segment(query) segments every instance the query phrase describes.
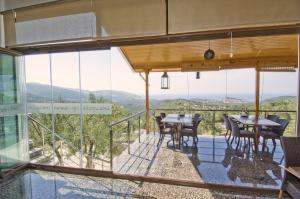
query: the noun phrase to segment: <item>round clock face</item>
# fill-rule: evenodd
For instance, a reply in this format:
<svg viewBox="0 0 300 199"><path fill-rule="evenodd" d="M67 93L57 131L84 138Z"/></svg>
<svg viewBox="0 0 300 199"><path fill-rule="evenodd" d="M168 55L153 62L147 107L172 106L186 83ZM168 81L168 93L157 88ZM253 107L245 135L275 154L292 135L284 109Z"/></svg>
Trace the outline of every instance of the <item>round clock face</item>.
<svg viewBox="0 0 300 199"><path fill-rule="evenodd" d="M204 58L207 60L213 59L215 55L214 51L210 49L209 49L207 50L206 50L204 54Z"/></svg>

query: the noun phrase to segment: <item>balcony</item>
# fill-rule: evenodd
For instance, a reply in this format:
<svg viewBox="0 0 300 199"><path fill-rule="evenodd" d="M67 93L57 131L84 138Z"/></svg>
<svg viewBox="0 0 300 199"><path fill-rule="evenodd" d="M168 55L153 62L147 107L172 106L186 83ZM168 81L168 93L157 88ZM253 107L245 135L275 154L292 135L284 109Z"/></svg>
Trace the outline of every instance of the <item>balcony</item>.
<svg viewBox="0 0 300 199"><path fill-rule="evenodd" d="M108 155L105 159L94 158L93 162L95 166L92 170L88 169L83 170L79 169L80 151L72 156L67 155L67 151L62 152L63 166L58 162L54 163L61 166L46 166L54 162L46 158L51 152L50 146L44 146L40 148L31 147L32 151L42 150L32 157L32 164L27 166L30 170L12 180L13 184L17 183L19 178L23 181L32 181L32 184L38 184L42 187L47 186L50 191L66 197L74 197L84 194L83 189L89 189L89 194L95 194L95 198L102 196L121 197L140 197L144 196L161 197L166 193L163 189L171 189L174 196L185 196L194 192L191 196L204 195L208 197L228 196L246 197L245 192L251 192L251 196L258 196L272 198L276 198L282 182L283 170L279 165L283 165L284 159L283 153L280 143L276 141L276 148L269 140L266 150L262 152L262 139L259 145L259 153L255 153L254 149L243 142L236 150L236 141L230 144L224 136L224 130L220 130L222 122L219 117L220 113L233 114L241 110L189 110L190 112L211 115L201 126L198 132L198 141L195 148L192 139L186 139L181 149L173 148L172 143L168 143L170 137L166 136L162 143L157 145L159 137L158 129L153 120L151 120L151 132L147 133L145 127L145 112L140 112L113 122L110 126L110 145ZM163 111L169 113L183 110L156 109L151 111L153 117ZM57 141L61 146L61 150L66 149L69 143L61 137L57 136ZM260 114L263 116L269 113L281 114L287 112L271 110L261 110ZM31 185L23 190L26 194L33 191L35 195L41 194ZM47 128L31 117L31 122L47 130ZM79 177L78 174L89 175L95 177ZM287 111L291 114L295 114L295 111ZM3 191L11 192L4 187ZM201 188L195 191L195 187ZM94 188L97 184L101 185ZM109 177L103 179L103 176Z"/></svg>
<svg viewBox="0 0 300 199"><path fill-rule="evenodd" d="M160 177L178 180L188 180L211 185L225 185L239 187L245 187L257 189L276 190L280 188L282 177L282 169L278 166L282 164L284 160L282 148L278 140L275 147L270 139L267 145L266 150L262 151L262 139L259 145L259 154L255 153L253 148L243 142L236 151L236 142L231 143L223 136L224 130L221 134L215 135L214 133L211 135L206 134L203 130L208 128L204 125L211 125L213 133L216 132L216 126L220 125L215 116L221 110L210 110L213 116L211 123L208 122L202 126L198 132L198 138L197 147L193 146L193 139L186 139L181 149L174 150L171 142L168 144L170 137L166 137L161 145L157 146L159 134L156 130L148 134L144 130L141 134L141 128L131 132L130 120L134 119L136 116L112 125L112 130L115 125L121 125L123 122L129 124L128 130L124 137L127 148L119 155L113 157L113 162L112 170L116 173L143 176ZM138 137L133 142L130 136L135 133ZM113 148L118 146L120 142L113 142ZM165 110L154 110L158 113ZM260 113L267 114L268 111L263 111ZM201 113L200 109L195 112ZM170 112L176 110L166 110ZM296 112L291 111L292 115ZM117 133L113 131L112 134Z"/></svg>

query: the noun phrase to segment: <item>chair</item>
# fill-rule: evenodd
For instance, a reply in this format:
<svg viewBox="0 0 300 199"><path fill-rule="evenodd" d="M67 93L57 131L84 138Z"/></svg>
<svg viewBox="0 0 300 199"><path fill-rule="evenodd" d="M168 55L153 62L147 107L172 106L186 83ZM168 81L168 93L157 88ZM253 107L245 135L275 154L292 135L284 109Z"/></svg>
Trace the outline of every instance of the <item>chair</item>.
<svg viewBox="0 0 300 199"><path fill-rule="evenodd" d="M279 116L275 115L267 115L266 119L270 120L274 122L278 122L277 121L279 118ZM265 130L271 130L272 128L273 127L262 126L262 130L264 131Z"/></svg>
<svg viewBox="0 0 300 199"><path fill-rule="evenodd" d="M279 118L279 116L275 115L267 115L266 119L276 122Z"/></svg>
<svg viewBox="0 0 300 199"><path fill-rule="evenodd" d="M193 123L191 124L185 124L184 123L183 128L188 128L193 129ZM194 121L202 116L198 113L196 113L193 118L193 122Z"/></svg>
<svg viewBox="0 0 300 199"><path fill-rule="evenodd" d="M225 139L227 136L229 132L228 142L229 142L232 132L232 130L228 115L227 114L223 114L223 118L225 125L226 130ZM240 130L244 130L245 128L242 124L238 124L238 126ZM233 117L232 119L237 123L238 123ZM235 138L233 135L233 139Z"/></svg>
<svg viewBox="0 0 300 199"><path fill-rule="evenodd" d="M198 132L198 127L201 121L201 118L195 118L193 121L193 127L191 128L182 128L180 136L181 136L180 139L182 140L182 144L183 144L184 138L184 136L188 136L188 137L192 136L193 138L193 144L194 142L195 146L197 146L198 138L197 134L198 136L197 130ZM179 145L181 144L180 142Z"/></svg>
<svg viewBox="0 0 300 199"><path fill-rule="evenodd" d="M162 121L162 117L160 116L156 116L155 118L158 128L159 126L159 131L160 135L159 140L157 144L158 147L160 143L161 144L164 138L164 136L168 134L171 135L171 138L173 142L174 150L175 148L175 140L174 136L175 130L171 127L165 127L165 125L160 121ZM169 142L168 140L167 144L167 146Z"/></svg>
<svg viewBox="0 0 300 199"><path fill-rule="evenodd" d="M197 112L194 116L194 118L200 118L201 115L198 113Z"/></svg>
<svg viewBox="0 0 300 199"><path fill-rule="evenodd" d="M162 119L166 117L166 113L160 113L160 115Z"/></svg>
<svg viewBox="0 0 300 199"><path fill-rule="evenodd" d="M285 168L292 167L300 167L300 157L299 153L300 149L300 137L281 137L281 143L282 143L285 160L285 165L284 163ZM300 198L300 180L291 174L287 171L284 171L284 175L281 188L279 195L279 198L282 198L283 191L285 191L294 198Z"/></svg>
<svg viewBox="0 0 300 199"><path fill-rule="evenodd" d="M281 125L278 127L274 127L269 130L262 130L260 134L260 135L263 139L263 146L262 151L266 150L265 149L267 140L270 139L272 140L274 148L276 147L276 143L275 139L279 139L281 142L280 137L284 135L283 134L285 130L289 123L289 121L285 119L277 119L277 121L275 121Z"/></svg>
<svg viewBox="0 0 300 199"><path fill-rule="evenodd" d="M240 143L240 139L241 137L244 138L244 143L245 141L245 139L248 138L248 143L250 148L250 142L251 144L250 139L252 138L256 146L256 137L254 132L247 130L241 130L239 126L238 127L238 123L232 118L229 118L230 124L231 124L232 132L233 140L232 138L231 145L234 139L235 136L238 140L236 148L236 151L238 148Z"/></svg>
<svg viewBox="0 0 300 199"><path fill-rule="evenodd" d="M223 118L226 130L225 139L229 133L229 136L227 140L229 141L231 136L232 128L231 130L231 125L227 115L225 114L223 114Z"/></svg>

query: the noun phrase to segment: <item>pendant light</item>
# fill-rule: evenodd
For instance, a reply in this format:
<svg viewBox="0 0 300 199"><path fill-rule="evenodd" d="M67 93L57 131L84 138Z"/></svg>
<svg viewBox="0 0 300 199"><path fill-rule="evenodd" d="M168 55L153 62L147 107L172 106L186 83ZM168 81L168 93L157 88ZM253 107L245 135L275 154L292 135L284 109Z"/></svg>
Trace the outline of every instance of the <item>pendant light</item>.
<svg viewBox="0 0 300 199"><path fill-rule="evenodd" d="M214 58L215 56L215 52L211 49L210 48L210 39L209 41L209 49L205 51L204 56L205 60L210 60Z"/></svg>
<svg viewBox="0 0 300 199"><path fill-rule="evenodd" d="M200 71L196 72L196 79L200 79L200 72L198 72Z"/></svg>
<svg viewBox="0 0 300 199"><path fill-rule="evenodd" d="M167 73L168 72L164 72L161 78L161 89L169 89L170 87L170 82L169 77Z"/></svg>

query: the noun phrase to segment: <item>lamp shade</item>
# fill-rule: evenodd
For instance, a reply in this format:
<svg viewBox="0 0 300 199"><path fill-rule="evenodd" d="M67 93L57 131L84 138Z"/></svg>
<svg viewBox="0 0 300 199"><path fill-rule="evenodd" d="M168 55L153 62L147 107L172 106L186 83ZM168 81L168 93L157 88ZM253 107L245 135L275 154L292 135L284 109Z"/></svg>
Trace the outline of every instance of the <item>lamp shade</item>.
<svg viewBox="0 0 300 199"><path fill-rule="evenodd" d="M200 72L196 72L196 79L200 79Z"/></svg>
<svg viewBox="0 0 300 199"><path fill-rule="evenodd" d="M164 72L161 78L161 89L169 89L170 87L170 82L169 77L167 73L168 72Z"/></svg>

